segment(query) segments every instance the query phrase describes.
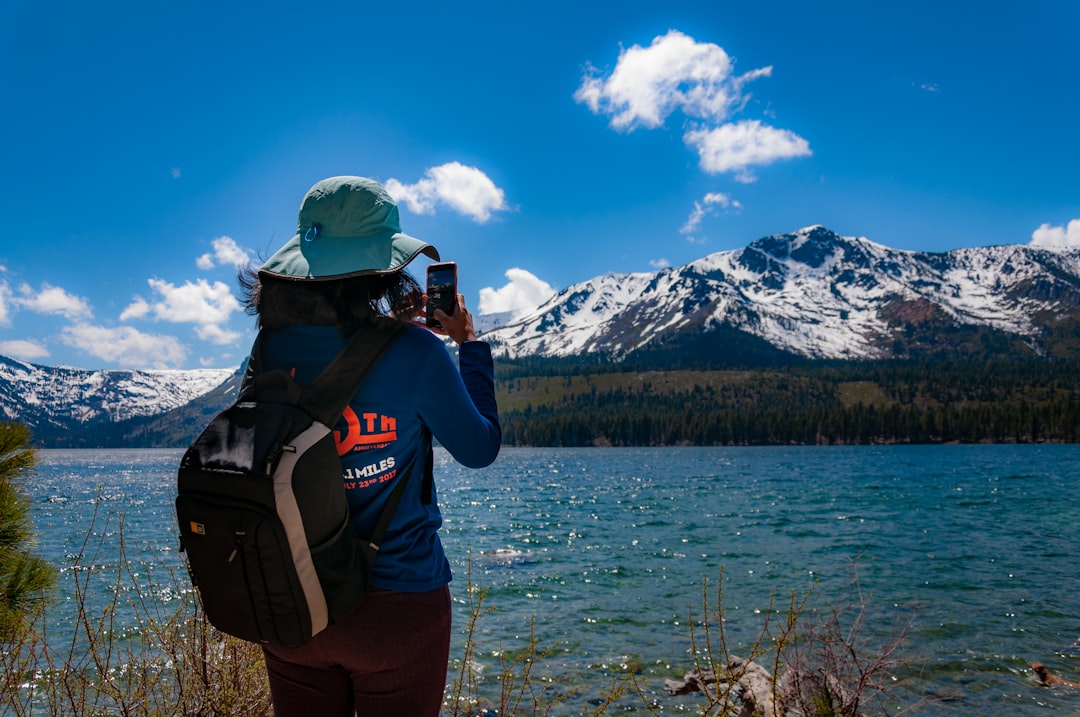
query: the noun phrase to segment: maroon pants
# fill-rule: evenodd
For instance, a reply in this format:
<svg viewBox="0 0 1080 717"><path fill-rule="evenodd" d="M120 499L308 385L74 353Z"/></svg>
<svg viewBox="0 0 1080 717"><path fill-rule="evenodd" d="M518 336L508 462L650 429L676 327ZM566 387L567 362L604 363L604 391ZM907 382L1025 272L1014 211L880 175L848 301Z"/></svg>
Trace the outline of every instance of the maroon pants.
<svg viewBox="0 0 1080 717"><path fill-rule="evenodd" d="M361 606L347 621L328 627L299 649L268 647L264 649L275 717L384 717L436 717L440 711L446 678L450 639L451 607L449 587L425 593L371 591Z"/></svg>

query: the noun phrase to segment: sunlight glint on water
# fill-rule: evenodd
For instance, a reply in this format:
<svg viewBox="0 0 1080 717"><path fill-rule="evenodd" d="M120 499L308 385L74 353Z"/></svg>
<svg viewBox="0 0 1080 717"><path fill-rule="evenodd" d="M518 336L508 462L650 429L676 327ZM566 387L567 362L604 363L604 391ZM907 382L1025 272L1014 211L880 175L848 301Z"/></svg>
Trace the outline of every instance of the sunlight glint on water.
<svg viewBox="0 0 1080 717"><path fill-rule="evenodd" d="M727 635L735 650L755 639L773 598L780 607L811 588L821 601L839 600L855 573L871 607L874 636L885 640L898 619L913 618L904 654L921 662L920 693L956 696L918 714L1012 715L1080 713L1080 691L1051 691L1034 684L1027 664L1038 659L1072 680L1080 673L1080 654L1070 646L1080 637L1080 594L1077 590L1080 446L943 446L931 447L578 449L506 449L494 466L477 472L460 467L438 450L437 485L446 523L442 532L456 575L452 588L458 601L454 654L461 654L467 562L472 555L474 581L490 589L491 614L482 617L477 640L482 668L496 670L495 652L522 646L532 619L542 646L558 645L550 664L563 677L587 688L581 703L568 702L565 714L580 714L619 665L634 665L664 711L693 713L693 698L667 698L662 682L691 669L687 618L701 613L703 579L714 586L723 569ZM128 551L178 567L172 501L178 451L42 451L33 490L34 517L44 555L65 568L80 550L97 503L101 560L108 561L122 515Z"/></svg>

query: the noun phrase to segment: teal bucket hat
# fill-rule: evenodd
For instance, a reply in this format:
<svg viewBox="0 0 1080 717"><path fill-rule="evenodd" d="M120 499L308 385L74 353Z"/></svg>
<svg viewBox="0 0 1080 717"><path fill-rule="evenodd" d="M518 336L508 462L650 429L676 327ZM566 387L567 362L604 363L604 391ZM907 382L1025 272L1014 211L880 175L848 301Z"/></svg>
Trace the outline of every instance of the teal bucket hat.
<svg viewBox="0 0 1080 717"><path fill-rule="evenodd" d="M401 269L421 253L436 261L440 258L437 249L432 245L403 233L400 227L398 208L393 198L376 181L362 177L341 176L325 179L317 183L307 192L300 206L297 233L260 268L260 272L282 278L302 280L330 280L366 274L395 272Z"/></svg>

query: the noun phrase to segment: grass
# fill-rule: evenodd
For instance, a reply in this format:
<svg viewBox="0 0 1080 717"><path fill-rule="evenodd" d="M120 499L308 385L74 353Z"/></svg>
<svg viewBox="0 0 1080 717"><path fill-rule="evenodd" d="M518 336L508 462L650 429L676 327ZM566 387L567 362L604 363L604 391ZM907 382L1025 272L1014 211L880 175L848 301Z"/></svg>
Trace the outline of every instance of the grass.
<svg viewBox="0 0 1080 717"><path fill-rule="evenodd" d="M771 601L761 612L761 623L750 644L730 645L724 604L722 572L713 592L707 579L702 582L699 615L691 609L688 622L690 643L686 679L692 686L692 701L666 704L650 686L656 677L643 675L640 663L632 658L624 671L606 672L604 685L573 684L546 669L545 661L557 655L557 645L543 646L531 626L527 644L509 656L498 648L499 670L486 680L475 663L477 624L496 608L487 604L488 590L474 583L470 563L468 581L470 618L467 625L464 654L457 660L454 680L447 692L446 713L449 717L544 717L557 714L601 715L628 712L662 715L667 705L676 711L710 717L861 717L911 714L928 703L910 692L902 675L910 671L910 663L900 656L906 642L908 622L902 619L881 644L869 643L870 602L853 572L848 594L838 596L836 602L820 609L815 604L813 590L801 595L793 593L780 606Z"/></svg>
<svg viewBox="0 0 1080 717"><path fill-rule="evenodd" d="M115 530L95 509L94 519L70 568L72 596L61 603L74 609L59 629L52 619L55 603L32 617L28 629L0 649L0 671L5 677L0 702L0 714L21 717L40 715L151 717L194 714L201 717L266 716L272 714L260 647L217 632L207 621L185 576L161 564L137 564L129 560L121 517ZM110 597L103 602L99 596L105 589Z"/></svg>
<svg viewBox="0 0 1080 717"><path fill-rule="evenodd" d="M896 404L895 400L888 396L878 383L871 381L849 381L838 383L836 389L837 397L842 406L849 408L859 405L872 406L879 408L884 408Z"/></svg>
<svg viewBox="0 0 1080 717"><path fill-rule="evenodd" d="M498 382L497 399L501 410L509 411L561 404L580 396L621 392L635 395L642 394L680 395L710 389L718 392L727 389L742 391L749 386L768 385L792 379L768 372L754 372L742 370L672 370L668 371L614 372L565 376L528 376L511 378Z"/></svg>
<svg viewBox="0 0 1080 717"><path fill-rule="evenodd" d="M0 644L0 716L67 715L74 717L270 716L272 712L260 647L220 633L207 622L186 575L162 563L146 564L129 559L122 518L102 517L95 512L93 523L69 568L73 593L67 601L75 613L56 627L54 604L32 615L27 629ZM895 677L905 665L897 656L904 643L905 625L879 647L865 643L868 601L852 582L854 592L826 611L812 609L810 595L792 596L783 607L765 609L757 638L734 653L728 642L721 576L713 593L703 580L700 616L690 615L690 651L687 662L701 689L689 708L703 717L798 715L805 717L852 717L875 714L902 714L920 707L919 701L898 699ZM604 672L598 684L580 684L559 673L558 645L546 645L531 624L527 640L512 650L477 643L478 624L497 607L488 604L488 589L475 583L470 559L467 577L468 615L461 654L453 656L443 713L448 717L544 717L564 714L663 713L665 705L651 685L657 675L645 676L633 658L625 669ZM479 654L497 656L498 668L489 675L477 667Z"/></svg>

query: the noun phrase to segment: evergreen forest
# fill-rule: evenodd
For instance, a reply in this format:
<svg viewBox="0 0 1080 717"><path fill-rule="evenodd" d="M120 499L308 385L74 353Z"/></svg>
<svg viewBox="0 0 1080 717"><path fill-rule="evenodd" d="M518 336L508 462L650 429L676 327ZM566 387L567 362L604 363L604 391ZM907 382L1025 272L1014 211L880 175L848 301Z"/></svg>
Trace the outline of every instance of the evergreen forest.
<svg viewBox="0 0 1080 717"><path fill-rule="evenodd" d="M1035 361L972 363L902 362L800 362L755 369L656 370L556 362L509 363L498 367L497 388L505 445L527 446L806 445L907 443L995 443L1076 442L1080 439L1080 363Z"/></svg>

